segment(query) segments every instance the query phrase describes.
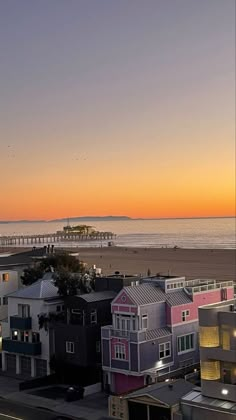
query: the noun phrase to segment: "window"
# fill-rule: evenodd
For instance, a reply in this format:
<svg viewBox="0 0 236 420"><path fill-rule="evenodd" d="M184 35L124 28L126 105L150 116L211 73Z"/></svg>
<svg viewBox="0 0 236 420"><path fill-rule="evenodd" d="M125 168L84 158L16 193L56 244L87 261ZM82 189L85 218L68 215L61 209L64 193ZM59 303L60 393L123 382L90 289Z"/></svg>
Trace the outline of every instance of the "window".
<svg viewBox="0 0 236 420"><path fill-rule="evenodd" d="M56 307L56 312L60 312L61 311L61 307L62 306L58 305Z"/></svg>
<svg viewBox="0 0 236 420"><path fill-rule="evenodd" d="M1 297L0 299L0 307L1 305Z"/></svg>
<svg viewBox="0 0 236 420"><path fill-rule="evenodd" d="M18 340L18 332L19 331L16 330L12 331L12 340Z"/></svg>
<svg viewBox="0 0 236 420"><path fill-rule="evenodd" d="M5 295L3 298L3 305L7 305L8 303L8 299Z"/></svg>
<svg viewBox="0 0 236 420"><path fill-rule="evenodd" d="M159 359L161 359L171 356L171 344L170 342L167 342L159 344Z"/></svg>
<svg viewBox="0 0 236 420"><path fill-rule="evenodd" d="M124 344L116 344L115 347L115 358L118 359L124 360L126 359L125 346Z"/></svg>
<svg viewBox="0 0 236 420"><path fill-rule="evenodd" d="M18 307L18 315L23 318L27 318L30 317L30 305L19 304Z"/></svg>
<svg viewBox="0 0 236 420"><path fill-rule="evenodd" d="M98 341L96 343L96 353L100 353L101 351L101 343L102 342Z"/></svg>
<svg viewBox="0 0 236 420"><path fill-rule="evenodd" d="M29 342L29 333L30 332L26 331L24 333L24 340L25 342Z"/></svg>
<svg viewBox="0 0 236 420"><path fill-rule="evenodd" d="M66 353L74 353L74 342L68 342L67 340L66 345Z"/></svg>
<svg viewBox="0 0 236 420"><path fill-rule="evenodd" d="M9 280L9 273L4 273L3 272L2 277L3 282L8 282Z"/></svg>
<svg viewBox="0 0 236 420"><path fill-rule="evenodd" d="M91 311L90 316L90 322L93 323L97 323L97 314L96 310L92 310L94 311Z"/></svg>
<svg viewBox="0 0 236 420"><path fill-rule="evenodd" d="M115 317L115 328L120 329L124 331L128 331L132 330L135 331L136 329L136 320L135 316L122 314L122 315L117 314Z"/></svg>
<svg viewBox="0 0 236 420"><path fill-rule="evenodd" d="M142 329L147 329L148 327L148 316L146 315L142 315Z"/></svg>
<svg viewBox="0 0 236 420"><path fill-rule="evenodd" d="M40 336L38 332L32 332L32 342L35 343L40 341Z"/></svg>
<svg viewBox="0 0 236 420"><path fill-rule="evenodd" d="M190 312L189 310L185 310L183 311L182 312L182 320L183 322L186 321L188 316L189 316Z"/></svg>
<svg viewBox="0 0 236 420"><path fill-rule="evenodd" d="M190 351L194 349L194 333L178 337L177 339L178 349L178 353L181 353Z"/></svg>

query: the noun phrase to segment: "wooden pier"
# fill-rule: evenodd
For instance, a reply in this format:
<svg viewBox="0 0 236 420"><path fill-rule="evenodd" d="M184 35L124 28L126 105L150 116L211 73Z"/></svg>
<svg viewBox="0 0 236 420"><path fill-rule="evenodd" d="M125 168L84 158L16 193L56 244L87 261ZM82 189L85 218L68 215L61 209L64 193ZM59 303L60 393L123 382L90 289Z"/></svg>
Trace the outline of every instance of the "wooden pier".
<svg viewBox="0 0 236 420"><path fill-rule="evenodd" d="M56 233L52 233L33 235L20 235L4 236L0 236L0 246L13 246L11 245L18 246L35 244L52 243L70 242L89 241L95 241L112 240L117 236L113 233L109 232L98 232L87 234L79 234L75 232L58 232Z"/></svg>

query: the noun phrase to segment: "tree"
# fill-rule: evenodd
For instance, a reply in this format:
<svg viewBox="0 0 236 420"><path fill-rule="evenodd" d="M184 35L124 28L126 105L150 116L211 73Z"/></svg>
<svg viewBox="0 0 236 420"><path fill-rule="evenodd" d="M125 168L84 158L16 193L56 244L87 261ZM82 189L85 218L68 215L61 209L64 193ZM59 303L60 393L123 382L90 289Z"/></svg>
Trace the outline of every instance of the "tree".
<svg viewBox="0 0 236 420"><path fill-rule="evenodd" d="M51 271L52 267L55 271L62 269L65 269L70 272L81 272L83 265L77 258L69 254L65 253L60 253L52 255L51 255L41 261L40 266L44 272Z"/></svg>
<svg viewBox="0 0 236 420"><path fill-rule="evenodd" d="M31 285L43 276L43 271L40 266L36 267L31 267L24 269L23 275L21 276L22 282L25 286Z"/></svg>
<svg viewBox="0 0 236 420"><path fill-rule="evenodd" d="M37 263L35 263L34 267L29 267L25 269L21 278L24 285L30 285L37 281L38 279L42 278L44 273L52 271L59 271L64 270L70 273L84 273L85 269L82 263L75 257L66 253L61 252L61 253L50 255L44 259Z"/></svg>
<svg viewBox="0 0 236 420"><path fill-rule="evenodd" d="M78 291L81 287L81 277L77 272L76 274L70 273L64 268L60 268L53 276L55 282L55 286L58 287L58 294L62 296L75 295L76 295Z"/></svg>

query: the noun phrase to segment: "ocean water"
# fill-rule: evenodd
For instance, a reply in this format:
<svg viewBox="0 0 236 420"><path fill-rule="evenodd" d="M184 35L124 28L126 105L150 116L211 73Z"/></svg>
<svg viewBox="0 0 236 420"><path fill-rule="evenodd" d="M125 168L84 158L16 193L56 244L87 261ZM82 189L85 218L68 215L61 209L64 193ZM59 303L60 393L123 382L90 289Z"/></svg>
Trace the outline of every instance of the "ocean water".
<svg viewBox="0 0 236 420"><path fill-rule="evenodd" d="M147 220L109 221L104 221L92 222L94 228L100 231L107 231L115 233L117 236L113 243L117 246L132 247L172 247L177 246L183 248L197 248L204 249L208 248L231 249L236 249L236 218L208 218L206 219L169 219ZM42 222L38 223L16 223L0 224L0 236L11 235L24 235L50 233L54 233L59 230L62 230L65 223L61 222ZM107 241L84 241L80 242L65 242L58 246L71 246L69 247L86 246L107 246ZM84 224L80 220L77 224ZM91 222L84 222L85 225Z"/></svg>

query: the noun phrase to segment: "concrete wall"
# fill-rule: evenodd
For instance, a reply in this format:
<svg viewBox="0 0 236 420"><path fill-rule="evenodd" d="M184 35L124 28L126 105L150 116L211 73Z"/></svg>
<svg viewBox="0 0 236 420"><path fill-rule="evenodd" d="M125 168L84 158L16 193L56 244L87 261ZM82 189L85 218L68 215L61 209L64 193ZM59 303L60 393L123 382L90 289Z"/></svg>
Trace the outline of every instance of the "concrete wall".
<svg viewBox="0 0 236 420"><path fill-rule="evenodd" d="M193 406L182 404L181 410L182 412L182 419L185 420L197 420L201 419L214 420L234 420L235 416L224 411L220 411L220 408L215 410L210 406L208 411L207 407L203 409L203 408L195 406Z"/></svg>

